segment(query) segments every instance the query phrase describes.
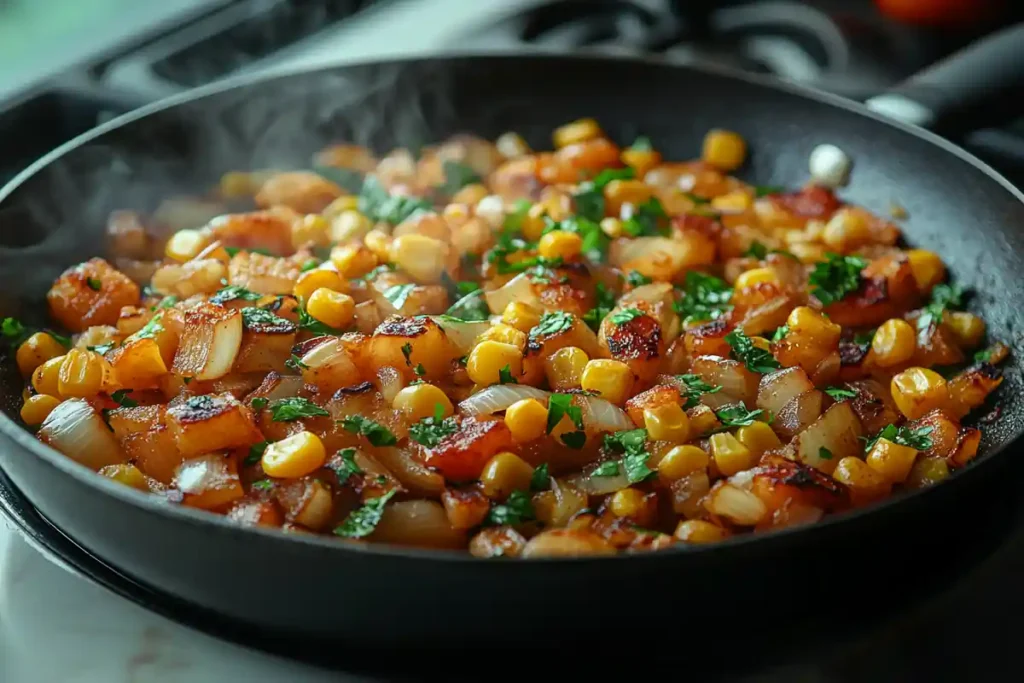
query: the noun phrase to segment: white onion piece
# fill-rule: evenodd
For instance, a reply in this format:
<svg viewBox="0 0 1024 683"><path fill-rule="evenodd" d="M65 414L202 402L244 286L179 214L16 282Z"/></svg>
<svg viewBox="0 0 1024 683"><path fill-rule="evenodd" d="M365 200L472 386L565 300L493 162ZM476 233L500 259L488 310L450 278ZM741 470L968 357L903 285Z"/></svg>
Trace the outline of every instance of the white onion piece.
<svg viewBox="0 0 1024 683"><path fill-rule="evenodd" d="M811 175L814 182L820 185L831 188L839 188L847 183L852 166L852 160L842 149L830 144L821 144L814 149L809 158L809 166Z"/></svg>
<svg viewBox="0 0 1024 683"><path fill-rule="evenodd" d="M620 298L619 305L624 306L637 302L644 302L654 305L660 303L665 303L671 307L673 300L673 287L670 283L664 282L656 282L637 287L625 294Z"/></svg>
<svg viewBox="0 0 1024 683"><path fill-rule="evenodd" d="M403 379L401 373L395 368L391 366L383 366L377 370L376 376L378 387L383 397L388 404L392 404L396 396L403 388Z"/></svg>
<svg viewBox="0 0 1024 683"><path fill-rule="evenodd" d="M589 430L597 432L612 432L633 429L635 426L632 421L622 409L606 400L591 396L578 396L576 403L580 406L584 424Z"/></svg>
<svg viewBox="0 0 1024 683"><path fill-rule="evenodd" d="M524 385L493 385L476 393L458 404L460 412L467 415L489 415L506 409L518 401L529 398L533 398L544 401L548 398L549 392Z"/></svg>
<svg viewBox="0 0 1024 683"><path fill-rule="evenodd" d="M490 328L490 323L485 321L477 322L466 322L447 316L433 316L432 318L444 332L448 339L458 350L462 354L467 354L473 347L477 338Z"/></svg>
<svg viewBox="0 0 1024 683"><path fill-rule="evenodd" d="M284 375L279 377L271 390L262 396L271 402L284 398L294 397L298 395L303 386L303 381L301 376L291 375Z"/></svg>
<svg viewBox="0 0 1024 683"><path fill-rule="evenodd" d="M536 307L540 307L533 290L532 282L526 273L521 273L499 288L486 292L485 299L492 313L499 315L503 313L509 303L516 301Z"/></svg>
<svg viewBox="0 0 1024 683"><path fill-rule="evenodd" d="M620 462L617 474L610 476L596 476L592 474L579 474L566 479L569 485L587 494L596 496L607 495L626 488L630 485L624 470Z"/></svg>
<svg viewBox="0 0 1024 683"><path fill-rule="evenodd" d="M98 470L104 466L122 463L125 459L113 434L97 411L85 400L75 398L66 400L58 405L46 418L39 431L40 439L66 456L94 470Z"/></svg>
<svg viewBox="0 0 1024 683"><path fill-rule="evenodd" d="M670 264L668 268L674 271L680 269L690 255L689 250L683 242L671 238L651 236L653 237L640 237L628 240L617 240L613 243L609 253L609 263L614 266L621 267L640 260L656 260L660 263Z"/></svg>
<svg viewBox="0 0 1024 683"><path fill-rule="evenodd" d="M767 509L764 503L754 494L729 484L724 484L713 489L708 495L705 505L709 512L724 517L736 524L743 526L754 526L766 516Z"/></svg>
<svg viewBox="0 0 1024 683"><path fill-rule="evenodd" d="M476 204L475 215L485 221L491 228L496 229L500 228L503 224L505 218L504 203L503 199L498 195L487 195Z"/></svg>

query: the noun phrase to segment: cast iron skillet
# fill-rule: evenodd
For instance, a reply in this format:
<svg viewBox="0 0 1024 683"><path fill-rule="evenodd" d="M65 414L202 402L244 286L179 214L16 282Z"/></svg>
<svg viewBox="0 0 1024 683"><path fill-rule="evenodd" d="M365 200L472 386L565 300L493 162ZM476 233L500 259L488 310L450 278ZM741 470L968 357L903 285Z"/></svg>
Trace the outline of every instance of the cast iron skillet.
<svg viewBox="0 0 1024 683"><path fill-rule="evenodd" d="M897 123L839 99L743 75L669 65L650 60L571 56L478 55L336 67L218 84L132 112L69 143L37 162L0 192L0 313L44 324L44 292L62 269L102 251L104 221L113 208L151 209L168 195L204 191L227 169L306 167L313 152L331 141L350 140L384 149L393 144L415 145L467 130L491 137L515 129L537 146L545 144L554 126L577 117L594 115L619 142L643 132L671 159L696 157L704 130L720 126L741 132L753 153L744 174L762 184L797 186L807 178L807 153L820 142L835 143L853 156L857 169L843 197L882 212L895 200L908 209L907 239L941 253L960 282L978 291L972 306L988 320L991 335L1014 345L999 418L985 427L985 456L943 485L807 528L652 554L581 560L483 561L465 556L386 547L345 547L326 537L304 537L236 527L219 517L173 506L105 480L41 445L16 421L22 383L11 363L3 364L0 465L40 512L83 547L140 582L259 630L328 650L341 645L397 647L540 647L596 635L621 640L621 648L603 647L589 656L635 659L660 642L707 657L716 644L733 653L742 644L827 636L838 623L880 610L972 550L971 542L1003 515L992 506L1016 495L1014 443L1024 429L1019 377L1018 304L1023 300L1024 196L978 160L930 133ZM927 75L931 82L955 81L942 98L917 84L885 102L930 115L934 124L981 124L999 112L990 104L1006 92L1014 72L990 68L1024 43L1020 28Z"/></svg>

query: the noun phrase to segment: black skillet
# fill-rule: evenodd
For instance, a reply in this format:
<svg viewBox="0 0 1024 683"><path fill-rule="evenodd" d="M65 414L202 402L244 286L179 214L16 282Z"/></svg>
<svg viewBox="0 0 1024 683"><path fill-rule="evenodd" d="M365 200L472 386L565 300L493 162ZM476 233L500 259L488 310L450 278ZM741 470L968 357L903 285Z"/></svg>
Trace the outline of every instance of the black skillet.
<svg viewBox="0 0 1024 683"><path fill-rule="evenodd" d="M1017 496L1014 444L1024 429L1019 377L1018 302L1023 302L1024 196L978 160L932 134L898 123L843 100L753 77L642 60L575 56L495 56L491 55L373 63L238 80L201 89L133 112L72 141L40 160L0 192L0 313L44 324L44 292L63 268L102 251L104 220L113 208L151 209L168 195L204 192L227 169L307 167L311 154L331 141L350 140L384 149L394 144L415 145L466 130L488 136L515 129L539 147L556 125L583 116L595 116L619 142L643 132L671 159L696 157L703 131L718 126L741 132L753 153L743 175L761 184L797 186L807 178L807 154L820 142L836 144L855 159L855 173L843 197L882 212L894 201L908 208L907 239L941 253L958 281L978 292L971 306L988 320L991 336L1013 345L999 418L985 426L984 457L940 486L802 529L644 555L579 560L481 561L462 555L383 547L346 548L326 537L294 536L233 526L223 518L180 508L98 477L36 441L17 421L22 382L11 362L3 368L0 465L41 514L87 550L138 582L269 636L325 653L370 649L475 647L509 663L537 648L597 636L609 642L571 655L592 660L636 661L653 649L703 659L758 643L800 644L827 637L839 624L878 614L976 550L976 542L1005 517L1004 506ZM955 127L991 122L1001 111L991 105L1010 90L1015 70L990 65L1019 64L1024 28L994 38L928 75L928 82L949 85L940 95L916 82L888 102L931 114L930 123Z"/></svg>

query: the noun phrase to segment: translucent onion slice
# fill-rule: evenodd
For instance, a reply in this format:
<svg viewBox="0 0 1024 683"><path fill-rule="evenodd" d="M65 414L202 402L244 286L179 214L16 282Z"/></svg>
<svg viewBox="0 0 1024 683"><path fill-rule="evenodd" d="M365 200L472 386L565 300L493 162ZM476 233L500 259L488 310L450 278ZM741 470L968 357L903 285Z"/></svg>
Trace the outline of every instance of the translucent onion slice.
<svg viewBox="0 0 1024 683"><path fill-rule="evenodd" d="M736 524L743 526L753 526L760 522L767 514L767 509L764 503L754 494L730 484L724 484L713 488L706 499L705 505L709 512L724 517Z"/></svg>
<svg viewBox="0 0 1024 683"><path fill-rule="evenodd" d="M485 298L492 313L499 315L503 313L508 304L514 301L518 301L523 303L540 307L533 291L532 282L526 273L521 273L499 288L485 293Z"/></svg>
<svg viewBox="0 0 1024 683"><path fill-rule="evenodd" d="M473 416L478 415L489 415L506 409L517 401L528 398L533 398L544 401L548 398L549 392L524 385L494 385L480 391L459 403L459 410L464 414Z"/></svg>
<svg viewBox="0 0 1024 683"><path fill-rule="evenodd" d="M628 416L622 409L606 400L591 396L581 396L575 401L581 408L584 425L590 430L596 432L612 432L633 429L635 426Z"/></svg>
<svg viewBox="0 0 1024 683"><path fill-rule="evenodd" d="M109 429L99 413L87 401L75 398L66 400L57 406L47 417L40 428L39 436L41 440L70 458L96 471L104 466L122 463L125 459L113 432Z"/></svg>
<svg viewBox="0 0 1024 683"><path fill-rule="evenodd" d="M432 318L444 332L450 342L463 355L468 353L473 347L477 338L489 329L490 323L485 321L479 322L466 322L447 316L434 316Z"/></svg>

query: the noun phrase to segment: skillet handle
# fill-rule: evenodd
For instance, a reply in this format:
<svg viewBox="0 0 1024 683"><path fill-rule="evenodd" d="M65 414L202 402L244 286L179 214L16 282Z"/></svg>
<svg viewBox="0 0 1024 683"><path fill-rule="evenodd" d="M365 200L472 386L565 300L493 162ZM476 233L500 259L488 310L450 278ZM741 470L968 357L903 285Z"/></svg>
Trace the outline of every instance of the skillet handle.
<svg viewBox="0 0 1024 683"><path fill-rule="evenodd" d="M1019 99L1024 90L1024 22L1004 29L983 38L916 74L882 94L867 100L867 106L878 113L909 123L929 128L945 136L952 136L1006 123L1019 115Z"/></svg>

